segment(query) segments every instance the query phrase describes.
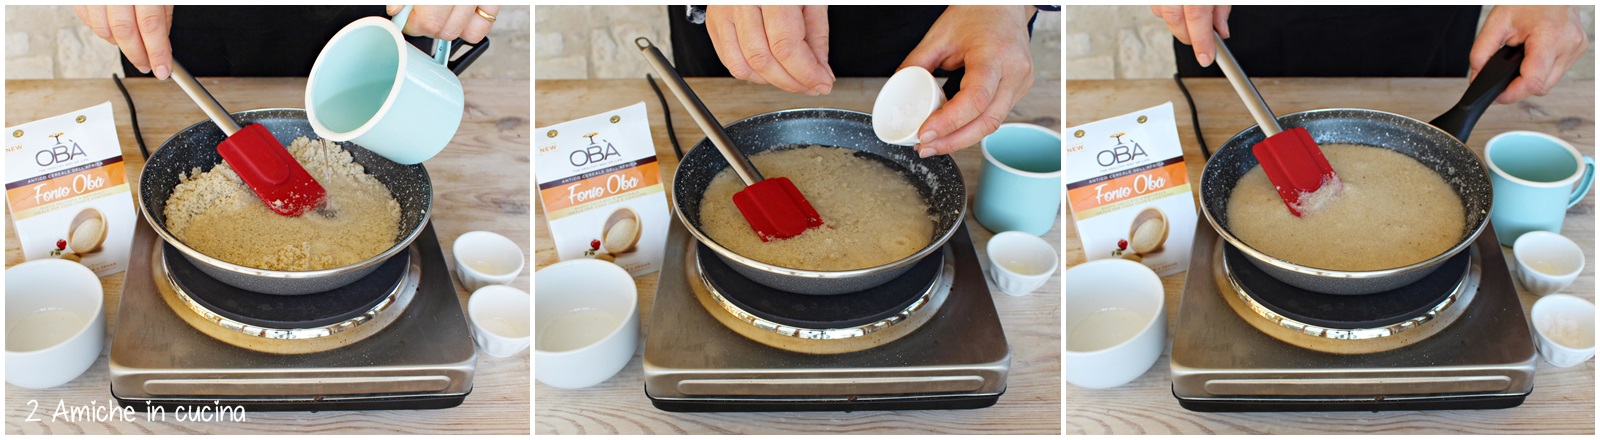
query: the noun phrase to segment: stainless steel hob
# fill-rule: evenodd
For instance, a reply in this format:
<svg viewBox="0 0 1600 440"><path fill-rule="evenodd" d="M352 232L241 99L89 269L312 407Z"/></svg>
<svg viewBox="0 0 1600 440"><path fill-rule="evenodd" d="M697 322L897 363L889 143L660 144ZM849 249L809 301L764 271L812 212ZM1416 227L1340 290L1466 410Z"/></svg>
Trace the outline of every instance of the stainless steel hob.
<svg viewBox="0 0 1600 440"><path fill-rule="evenodd" d="M644 357L645 393L657 408L669 411L770 411L949 409L981 408L993 405L1005 389L1010 363L1009 349L965 225L947 243L937 280L928 291L917 291L925 300L915 301L901 320L876 321L890 330L832 341L830 331L791 336L783 328L761 328L762 319L726 309L702 278L694 241L680 224L672 224L647 336ZM756 342L740 332L755 336L751 329L781 338L824 338L793 341L804 346L788 350L773 347L783 341ZM907 332L882 339L866 348L830 353L831 344L856 344L900 327Z"/></svg>
<svg viewBox="0 0 1600 440"><path fill-rule="evenodd" d="M120 405L144 411L151 407L202 406L241 406L252 411L289 410L422 409L458 406L471 391L477 352L431 224L410 247L387 264L395 269L375 271L403 277L374 284L380 289L354 313L326 318L318 328L277 331L251 327L219 300L207 306L205 298L237 300L208 294L223 287L195 278L185 285L171 277L183 263L181 257L164 251L165 245L141 218L132 245L133 252L114 329L110 356L111 392Z"/></svg>
<svg viewBox="0 0 1600 440"><path fill-rule="evenodd" d="M1426 304L1415 317L1372 329L1352 331L1322 328L1272 313L1244 295L1229 272L1248 269L1233 261L1223 264L1228 246L1202 218L1198 226L1171 350L1172 392L1184 408L1196 411L1277 411L1487 409L1519 406L1532 389L1537 356L1529 328L1491 224L1472 245L1466 269L1449 283L1449 297Z"/></svg>

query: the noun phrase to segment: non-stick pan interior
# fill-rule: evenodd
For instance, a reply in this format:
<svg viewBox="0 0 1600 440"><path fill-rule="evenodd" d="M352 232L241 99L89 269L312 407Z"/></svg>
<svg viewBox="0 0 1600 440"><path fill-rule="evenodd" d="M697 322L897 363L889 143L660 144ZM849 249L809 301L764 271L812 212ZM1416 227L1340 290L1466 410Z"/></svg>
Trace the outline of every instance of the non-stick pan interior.
<svg viewBox="0 0 1600 440"><path fill-rule="evenodd" d="M141 173L139 191L142 203L157 228L165 228L165 203L180 180L180 174L187 175L195 169L206 171L223 161L215 147L227 137L215 124L208 120L194 124L177 133L152 154ZM426 170L420 165L407 166L393 162L350 142L339 142L351 154L354 160L389 189L401 207L401 218L396 235L398 241L421 229L431 206L432 188ZM242 125L255 123L264 125L285 147L298 137L319 138L308 123L303 109L267 109L233 113L234 119Z"/></svg>
<svg viewBox="0 0 1600 440"><path fill-rule="evenodd" d="M1448 133L1411 118L1384 112L1355 109L1332 109L1297 113L1281 117L1279 121L1284 128L1305 127L1319 145L1339 143L1375 146L1391 149L1416 159L1442 176L1462 199L1467 217L1463 238L1475 235L1485 222L1491 203L1492 194L1485 170L1474 154ZM1202 179L1202 199L1207 210L1222 228L1228 228L1227 206L1231 192L1238 179L1258 164L1250 148L1265 138L1258 127L1253 127L1232 138L1210 158Z"/></svg>
<svg viewBox="0 0 1600 440"><path fill-rule="evenodd" d="M816 145L840 147L857 150L856 156L877 160L902 173L914 184L937 220L935 240L954 229L964 213L965 201L964 183L953 161L944 155L921 160L913 148L884 143L873 134L870 116L862 113L835 109L803 109L763 114L728 125L725 130L734 143L747 154L779 149ZM679 166L673 186L673 194L681 214L696 231L700 228L700 198L713 177L729 164L708 141L702 141L686 154Z"/></svg>

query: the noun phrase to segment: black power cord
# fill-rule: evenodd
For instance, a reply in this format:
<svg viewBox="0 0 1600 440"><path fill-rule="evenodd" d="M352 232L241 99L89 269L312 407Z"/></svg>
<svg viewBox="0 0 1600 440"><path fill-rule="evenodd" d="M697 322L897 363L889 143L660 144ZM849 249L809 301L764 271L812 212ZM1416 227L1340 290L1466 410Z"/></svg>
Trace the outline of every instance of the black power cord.
<svg viewBox="0 0 1600 440"><path fill-rule="evenodd" d="M123 96L129 109L129 116L136 141L144 158L148 161L150 154L143 139L137 116L137 112L133 101L129 93L125 87L119 75L113 73L112 78Z"/></svg>
<svg viewBox="0 0 1600 440"><path fill-rule="evenodd" d="M1201 132L1200 124L1196 107L1193 99L1180 74L1174 74L1173 78L1182 92L1190 110L1192 127L1196 138L1202 151L1204 159L1209 160L1211 153Z"/></svg>
<svg viewBox="0 0 1600 440"><path fill-rule="evenodd" d="M683 152L676 136L667 102L663 94L652 75L647 74L646 78L659 100L664 116L668 135L676 156L681 161L683 157Z"/></svg>

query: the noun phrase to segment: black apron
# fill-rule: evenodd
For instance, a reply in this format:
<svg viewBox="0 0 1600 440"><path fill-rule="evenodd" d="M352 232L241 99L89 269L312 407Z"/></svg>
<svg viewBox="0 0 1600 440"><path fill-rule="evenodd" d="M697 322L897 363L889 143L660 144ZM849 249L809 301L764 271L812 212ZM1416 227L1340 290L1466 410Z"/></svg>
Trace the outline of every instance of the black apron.
<svg viewBox="0 0 1600 440"><path fill-rule="evenodd" d="M342 28L357 19L369 16L388 17L383 6L193 6L181 5L174 8L170 36L174 58L184 65L193 76L308 76L317 56L328 41ZM121 60L125 76L152 76L139 73L124 56ZM429 38L407 37L414 44L429 45Z"/></svg>
<svg viewBox="0 0 1600 440"><path fill-rule="evenodd" d="M1469 67L1469 53L1474 40L1481 6L1235 6L1228 21L1231 36L1225 41L1243 70L1253 77L1303 76L1308 77L1466 77ZM1185 77L1224 76L1216 64L1201 69L1191 47L1173 39L1173 45L1178 73Z"/></svg>
<svg viewBox="0 0 1600 440"><path fill-rule="evenodd" d="M944 11L946 6L830 6L828 10L829 30L829 65L837 77L887 77L892 75ZM691 23L685 18L686 6L668 6L674 64L680 75L687 77L727 77L732 76L718 57L705 26ZM959 87L965 69L957 69L952 72L936 69L933 75L950 78L944 89L947 96L953 96ZM1033 21L1029 21L1030 36Z"/></svg>

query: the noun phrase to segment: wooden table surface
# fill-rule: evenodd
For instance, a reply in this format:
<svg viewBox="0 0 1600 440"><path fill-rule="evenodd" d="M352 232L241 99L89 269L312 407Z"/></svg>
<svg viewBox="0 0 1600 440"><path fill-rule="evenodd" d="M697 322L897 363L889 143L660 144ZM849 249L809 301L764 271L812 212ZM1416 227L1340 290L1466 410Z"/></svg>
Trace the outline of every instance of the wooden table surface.
<svg viewBox="0 0 1600 440"><path fill-rule="evenodd" d="M588 389L563 390L540 383L535 384L535 424L539 433L787 433L810 432L843 433L1060 433L1060 322L1059 275L1028 296L1012 297L990 288L1013 356L1007 390L994 407L974 410L940 411L874 411L799 413L669 413L655 409L644 394L641 363L643 336L634 359L615 377ZM653 137L666 182L677 165L659 103L648 83L643 79L535 81L536 127L546 126L645 101L648 107ZM731 79L689 79L689 83L721 122L729 123L757 114L789 108L827 107L869 112L883 79L841 78L830 95L815 97L790 94L769 86L754 85ZM1059 130L1060 82L1039 82L1013 111L1006 122L1028 122ZM705 136L666 90L678 139L686 151ZM541 208L536 215L536 267L542 267L558 261ZM643 331L648 332L659 272L637 277ZM975 189L983 158L978 148L968 148L954 154L970 193ZM968 226L980 257L991 234L969 216ZM1059 249L1059 225L1043 236Z"/></svg>
<svg viewBox="0 0 1600 440"><path fill-rule="evenodd" d="M360 433L478 433L523 434L529 432L530 350L506 359L480 353L472 392L460 407L440 410L408 411L252 412L246 422L175 422L120 421L71 423L49 420L56 404L109 406L109 364L104 354L85 374L60 387L35 391L6 384L6 433ZM528 250L530 153L527 80L472 80L464 83L466 103L464 119L450 146L426 163L434 188L433 222L446 260L454 273L451 244L460 234L475 230L489 230L507 236ZM128 107L112 80L106 79L6 81L6 126L11 126L112 101L130 185L135 186L144 163L130 123ZM151 79L124 80L135 104L146 144L152 152L177 131L207 118L174 83ZM221 78L201 80L224 107L233 111L266 108L303 108L305 78ZM125 275L119 273L100 278L105 290L108 336L114 327ZM20 264L23 260L8 209L6 216L6 266ZM511 286L530 290L530 272L525 270ZM30 400L39 402L38 421L25 421L33 410ZM464 311L469 293L455 285ZM104 350L109 353L110 336Z"/></svg>
<svg viewBox="0 0 1600 440"><path fill-rule="evenodd" d="M1593 434L1595 426L1594 361L1570 368L1556 368L1540 360L1532 395L1519 407L1504 410L1289 413L1200 413L1183 410L1172 395L1169 370L1170 334L1168 350L1150 370L1130 384L1107 390L1091 390L1065 385L1065 434L1276 433L1486 433ZM1276 114L1315 109L1342 107L1375 109L1429 120L1453 105L1467 86L1464 79L1289 79L1255 78L1255 84ZM1530 130L1551 134L1567 140L1586 155L1594 155L1594 81L1568 81L1558 86L1549 96L1530 99L1516 105L1495 105L1481 118L1467 144L1481 156L1484 143L1496 134L1512 130ZM1183 94L1172 80L1110 80L1102 81L1068 81L1066 126L1075 126L1173 101L1191 183L1196 188L1204 163ZM1207 146L1214 150L1236 133L1255 124L1225 79L1188 79ZM1578 280L1562 292L1594 301L1595 200L1593 192L1569 211L1561 233L1581 245L1588 263ZM1185 272L1163 278L1168 306L1169 331L1175 327ZM1086 261L1079 236L1069 221L1065 234L1065 260L1069 266ZM1522 290L1517 284L1525 311L1539 297Z"/></svg>

